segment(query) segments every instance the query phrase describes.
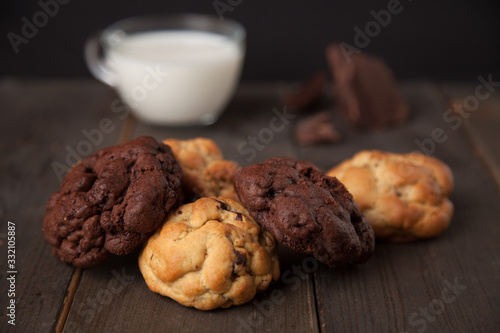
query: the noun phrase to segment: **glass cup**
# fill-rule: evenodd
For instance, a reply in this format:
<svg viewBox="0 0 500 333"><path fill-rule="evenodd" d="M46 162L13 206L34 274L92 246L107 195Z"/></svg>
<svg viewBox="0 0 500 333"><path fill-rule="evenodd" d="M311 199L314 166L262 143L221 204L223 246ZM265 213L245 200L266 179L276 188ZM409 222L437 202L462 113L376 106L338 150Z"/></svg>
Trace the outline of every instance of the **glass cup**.
<svg viewBox="0 0 500 333"><path fill-rule="evenodd" d="M96 78L115 89L137 118L148 123L173 126L196 125L207 125L215 122L224 110L233 94L239 80L245 52L246 31L241 24L227 19L222 21L215 17L195 14L179 14L166 16L150 16L126 19L115 23L87 39L85 47L85 58L89 69Z"/></svg>

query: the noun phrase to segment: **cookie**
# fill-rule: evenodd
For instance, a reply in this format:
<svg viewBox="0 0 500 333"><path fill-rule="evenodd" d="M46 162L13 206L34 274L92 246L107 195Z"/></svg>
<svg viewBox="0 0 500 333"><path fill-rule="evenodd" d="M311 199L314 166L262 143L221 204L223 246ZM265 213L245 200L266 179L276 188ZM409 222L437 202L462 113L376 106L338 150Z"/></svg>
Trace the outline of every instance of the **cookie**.
<svg viewBox="0 0 500 333"><path fill-rule="evenodd" d="M125 255L146 241L149 237L164 220L169 209L175 204L180 183L181 169L170 148L150 137L140 137L127 143L99 150L97 153L81 161L70 169L61 184L60 191L53 193L48 201L43 222L43 231L47 240L53 247L53 254L64 262L83 268L97 265L105 261L110 254Z"/></svg>
<svg viewBox="0 0 500 333"><path fill-rule="evenodd" d="M257 293L266 290L271 281L279 278L279 265L274 238L249 216L247 210L238 203L230 199L213 197L202 198L193 203L187 204L170 213L163 227L150 238L139 256L139 267L148 286L152 291L171 298L183 305L203 310L210 310L220 307L224 308L249 302Z"/></svg>
<svg viewBox="0 0 500 333"><path fill-rule="evenodd" d="M275 236L278 241L294 250L312 254L315 258L331 267L362 263L370 257L374 250L374 235L372 229L346 189L336 178L329 177L311 163L306 161L297 161L291 158L272 158L262 163L254 164L244 168L236 176L235 185L241 201L253 217Z"/></svg>
<svg viewBox="0 0 500 333"><path fill-rule="evenodd" d="M363 53L346 54L341 45L333 44L327 48L327 60L332 71L336 92L335 97L339 104L339 108L349 121L358 127L380 129L393 125L401 124L407 119L409 112L409 107L400 94L391 70L382 59Z"/></svg>
<svg viewBox="0 0 500 333"><path fill-rule="evenodd" d="M222 153L214 141L204 138L197 138L188 140L167 139L162 142L171 147L175 157L179 162L182 168L182 175L181 184L182 194L181 203L186 203L194 201L201 197L215 196L229 198L237 201L239 200L234 188L234 175L240 168L237 163L223 159Z"/></svg>
<svg viewBox="0 0 500 333"><path fill-rule="evenodd" d="M376 238L392 242L408 242L438 236L449 226L453 213L453 205L447 196L453 191L453 178L451 170L442 162L434 158L415 153L405 154L396 154L374 150L372 151L361 151L328 172L329 176L334 176L344 183L374 229Z"/></svg>

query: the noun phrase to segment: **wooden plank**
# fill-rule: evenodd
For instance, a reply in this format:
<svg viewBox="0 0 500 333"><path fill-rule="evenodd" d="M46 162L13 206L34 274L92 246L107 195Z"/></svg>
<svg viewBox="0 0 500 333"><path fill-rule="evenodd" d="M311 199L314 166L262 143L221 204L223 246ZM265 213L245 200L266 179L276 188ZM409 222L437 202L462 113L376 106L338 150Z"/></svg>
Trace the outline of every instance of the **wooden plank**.
<svg viewBox="0 0 500 333"><path fill-rule="evenodd" d="M114 258L101 267L85 270L65 327L65 332L89 331L133 331L212 332L231 331L254 332L268 331L277 332L305 332L318 331L312 276L293 266L302 262L303 258L280 247L281 270L287 278L272 285L265 294L257 295L254 301L241 306L205 312L182 306L170 299L153 293L149 290L143 279L137 266L137 253L124 258ZM254 159L247 161L250 155L238 153L238 146L250 136L258 136L262 128L268 128L270 120L274 117L273 108L281 109L279 96L283 87L279 85L245 85L240 88L233 102L217 123L206 127L180 128L164 128L138 124L132 136L151 135L160 140L169 137L184 139L200 136L211 138L216 141L228 158L236 161L243 165L265 160L269 157L279 155L293 155L294 151L289 141L291 126L287 126L273 137L261 151L257 151ZM283 302L271 302L269 295L275 290L284 298ZM123 288L111 287L122 282ZM125 278L121 279L116 276L123 273Z"/></svg>
<svg viewBox="0 0 500 333"><path fill-rule="evenodd" d="M484 156L478 137L491 152L499 139L494 130L483 130L492 118L487 118L474 134L470 129L468 120L455 130L442 118L447 106L436 87L426 82L406 83L402 89L412 108L412 117L406 125L380 133L361 132L351 129L338 118L336 123L345 139L339 144L297 148L292 141L292 130L297 119L292 120L249 160L250 155L238 147L265 132L275 114L272 109L282 110L279 96L290 87L283 84L243 85L228 110L216 124L200 128L158 128L120 119L121 114L112 112L111 103L117 98L111 90L93 81L42 81L4 80L0 85L0 110L2 114L0 150L0 217L16 222L17 244L17 331L55 331L58 321L65 332L110 331L236 331L410 331L496 332L499 328L500 290L499 228L498 223L500 195L491 175L492 166L475 158ZM307 258L280 247L282 277L287 276L249 304L229 309L204 312L184 307L169 299L149 291L137 267L137 251L130 256L112 259L102 266L82 271L79 284L77 271L54 258L40 230L46 199L60 184L51 167L53 161L65 162L66 145L75 149L85 137L81 130L98 128L101 118L110 118L116 129L104 135L101 143L92 147L91 151L140 135L152 135L158 139L167 137L188 138L204 135L215 140L228 157L244 165L262 161L269 157L287 155L311 160L325 170L362 149L374 148L402 152L419 149L413 140L430 138L433 129L442 128L448 137L444 143L435 145L432 154L450 165L455 175L456 188L451 197L457 210L448 231L436 239L408 244L378 244L374 257L367 264L353 268L333 270L321 265L311 274L305 274ZM282 291L285 301L281 304L269 302L273 290ZM455 285L455 297L445 303L443 297L451 285ZM1 331L13 331L2 311ZM0 262L0 278L5 279L6 261ZM7 284L1 283L0 294L7 295ZM6 234L6 223L1 223L0 233Z"/></svg>
<svg viewBox="0 0 500 333"><path fill-rule="evenodd" d="M0 224L2 257L7 255L7 243L5 237L7 230L7 221L16 222L16 327L7 324L6 307L8 286L5 282L8 262L3 257L0 263L0 292L2 296L0 331L5 332L15 331L19 332L54 331L64 306L64 302L75 268L64 264L52 256L51 246L46 242L42 232L42 221L45 211L45 205L51 193L59 188L59 181L51 165L55 161L65 164L67 146L77 150L79 143L86 139L81 130L98 128L100 120L108 117L119 129L121 121L110 110L110 103L116 96L107 88L92 81L60 81L3 79L0 84L0 112L2 113L0 151L2 158L0 164ZM92 152L103 146L116 142L120 130L103 135L102 142L91 147ZM72 301L66 298L66 303Z"/></svg>
<svg viewBox="0 0 500 333"><path fill-rule="evenodd" d="M450 109L454 108L456 104L461 105L465 103L469 103L468 107L463 109L463 114L460 118L463 122L463 127L469 136L469 140L473 142L476 155L483 160L495 179L498 186L500 187L500 150L498 144L499 140L498 133L500 126L500 91L494 87L490 87L493 91L488 90L484 87L479 89L480 96L476 96L476 90L478 86L482 86L479 80L475 83L454 83L444 82L439 85Z"/></svg>
<svg viewBox="0 0 500 333"><path fill-rule="evenodd" d="M493 332L499 329L500 289L498 282L500 275L500 228L498 224L500 195L484 166L473 157L473 149L462 128L454 130L442 119L446 104L436 87L431 84L417 82L404 84L403 91L412 108L411 121L399 128L394 128L381 133L363 132L341 127L345 140L338 144L304 148L300 150L300 157L315 162L326 170L362 149L379 149L397 152L408 152L419 148L413 140L430 138L433 129L441 127L449 138L443 143L436 144L433 149L428 145L428 153L444 161L452 168L455 178L455 189L451 197L456 209L450 228L437 238L408 244L391 244L378 242L374 256L364 265L352 268L333 270L321 265L315 276L321 327L323 331L422 332L468 332L472 331Z"/></svg>

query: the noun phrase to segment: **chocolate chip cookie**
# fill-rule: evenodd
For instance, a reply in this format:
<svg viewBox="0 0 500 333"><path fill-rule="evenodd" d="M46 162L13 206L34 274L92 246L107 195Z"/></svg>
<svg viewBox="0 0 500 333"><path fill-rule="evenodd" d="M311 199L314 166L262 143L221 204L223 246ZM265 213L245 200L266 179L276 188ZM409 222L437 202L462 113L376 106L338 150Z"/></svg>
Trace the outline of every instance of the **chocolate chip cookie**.
<svg viewBox="0 0 500 333"><path fill-rule="evenodd" d="M219 148L213 140L205 138L195 138L187 140L167 139L162 142L170 146L176 159L181 165L182 171L180 203L189 203L201 197L215 196L229 198L236 201L240 201L235 191L233 182L235 173L240 169L239 165L235 162L223 159L223 155Z"/></svg>
<svg viewBox="0 0 500 333"><path fill-rule="evenodd" d="M167 213L177 200L176 191L180 185L181 169L170 148L150 137L140 137L124 144L102 149L95 154L81 161L70 169L62 182L60 191L53 193L47 204L43 225L44 236L53 247L53 253L64 262L80 267L88 267L97 265L105 261L110 254L123 255L128 254L139 245L145 242L148 238L164 220Z"/></svg>
<svg viewBox="0 0 500 333"><path fill-rule="evenodd" d="M373 150L371 151L361 151L328 172L329 175L338 177L349 189L358 205L375 231L376 238L392 242L407 242L439 236L449 226L453 213L454 207L448 196L453 190L453 176L449 167L442 162L432 157L416 153L398 154Z"/></svg>
<svg viewBox="0 0 500 333"><path fill-rule="evenodd" d="M329 177L311 163L306 161L297 161L291 158L272 158L262 163L254 164L244 168L236 176L235 185L241 201L253 217L275 236L279 242L295 250L307 253L331 267L335 267L347 264L356 264L365 262L371 255L374 250L374 235L373 230L355 203L350 193L336 178Z"/></svg>
<svg viewBox="0 0 500 333"><path fill-rule="evenodd" d="M152 291L169 297L184 305L206 310L243 304L252 300L256 293L266 290L271 281L279 279L279 265L274 238L257 223L240 204L230 199L215 197L202 198L193 203L187 204L170 213L164 225L150 238L139 256L139 267L148 286Z"/></svg>

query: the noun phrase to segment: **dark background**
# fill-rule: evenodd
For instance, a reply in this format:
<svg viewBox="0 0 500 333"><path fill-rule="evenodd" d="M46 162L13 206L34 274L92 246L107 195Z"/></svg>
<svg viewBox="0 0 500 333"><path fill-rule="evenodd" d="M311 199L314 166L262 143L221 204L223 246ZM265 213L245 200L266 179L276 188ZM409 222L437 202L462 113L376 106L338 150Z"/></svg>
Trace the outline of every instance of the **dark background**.
<svg viewBox="0 0 500 333"><path fill-rule="evenodd" d="M381 30L363 50L381 57L386 60L399 79L414 78L425 78L457 80L475 80L478 75L500 72L500 6L494 1L470 1L464 2L448 0L439 1L401 0L402 12L393 16L389 25ZM326 67L324 53L325 46L334 41L344 42L354 45L355 26L363 30L367 22L374 20L369 11L386 9L388 1L280 1L224 0L219 2L238 4L231 10L224 13L224 17L239 21L248 29L247 54L242 80L298 80ZM0 13L2 42L0 46L0 76L10 75L30 77L91 77L83 61L82 46L88 35L107 26L117 20L136 15L181 12L193 12L217 15L213 0L169 1L133 0L72 0L63 5L59 5L59 12L49 20L29 42L19 46L19 53L15 53L7 37L9 31L21 35L22 16L33 22L33 15L41 9L37 1L0 0Z"/></svg>

